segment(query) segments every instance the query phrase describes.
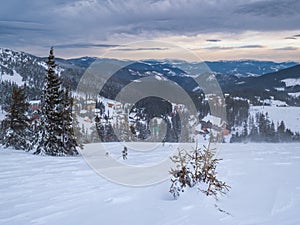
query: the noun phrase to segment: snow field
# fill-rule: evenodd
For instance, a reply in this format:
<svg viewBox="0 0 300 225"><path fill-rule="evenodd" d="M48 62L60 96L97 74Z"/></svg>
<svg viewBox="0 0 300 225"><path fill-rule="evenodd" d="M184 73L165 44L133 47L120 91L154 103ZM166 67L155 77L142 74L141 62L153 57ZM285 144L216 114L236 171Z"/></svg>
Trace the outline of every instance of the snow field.
<svg viewBox="0 0 300 225"><path fill-rule="evenodd" d="M97 224L114 225L125 224L136 225L171 225L175 224L190 225L208 224L217 225L221 224L232 225L246 224L251 225L293 225L300 224L300 220L298 211L300 207L300 181L299 177L300 165L300 144L258 144L250 143L248 144L222 144L217 156L223 158L218 169L220 179L227 182L233 189L225 196L221 197L217 204L222 209L230 213L231 215L219 212L214 205L216 202L211 198L206 197L196 189L187 189L178 200L173 200L168 192L170 184L169 180L156 185L139 188L120 185L110 182L98 175L88 166L82 157L50 157L36 156L29 153L7 149L0 149L0 225L20 225L24 224L49 225L57 224L66 225L86 224L91 225ZM135 165L148 165L159 159L163 158L176 148L175 144L166 143L165 146L159 146L155 151L136 152L129 148L128 161L123 162ZM106 148L110 151L110 156L120 160L121 151L119 143L108 143ZM87 145L83 151L96 148L96 144Z"/></svg>

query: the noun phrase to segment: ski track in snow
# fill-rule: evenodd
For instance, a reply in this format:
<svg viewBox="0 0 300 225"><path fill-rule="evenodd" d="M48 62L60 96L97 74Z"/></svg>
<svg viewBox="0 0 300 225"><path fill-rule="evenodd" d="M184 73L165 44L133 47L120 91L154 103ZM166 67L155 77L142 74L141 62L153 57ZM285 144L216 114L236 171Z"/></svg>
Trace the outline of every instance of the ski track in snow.
<svg viewBox="0 0 300 225"><path fill-rule="evenodd" d="M231 191L217 202L218 206L232 215L227 215L218 211L214 206L215 202L212 198L208 198L195 189L189 189L180 196L178 200L174 200L168 193L170 182L164 182L159 184L141 188L134 188L111 183L95 173L86 163L82 157L55 157L37 156L25 152L8 149L0 149L0 225L21 225L25 224L42 225L54 224L67 225L85 224L90 225L117 225L122 224L127 225L196 225L203 224L216 225L220 224L233 225L293 225L300 224L300 220L298 211L300 207L300 181L299 177L300 165L300 144L259 144L249 143L247 144L221 144L218 156L224 159L218 166L219 177L232 187ZM128 161L123 162L135 165L147 165L168 156L171 150L177 146L166 143L164 148L161 144L157 151L141 152L135 152L129 149ZM110 153L110 157L114 157L120 160L121 150L118 143L109 143L105 145ZM84 151L94 147L92 145L87 145Z"/></svg>

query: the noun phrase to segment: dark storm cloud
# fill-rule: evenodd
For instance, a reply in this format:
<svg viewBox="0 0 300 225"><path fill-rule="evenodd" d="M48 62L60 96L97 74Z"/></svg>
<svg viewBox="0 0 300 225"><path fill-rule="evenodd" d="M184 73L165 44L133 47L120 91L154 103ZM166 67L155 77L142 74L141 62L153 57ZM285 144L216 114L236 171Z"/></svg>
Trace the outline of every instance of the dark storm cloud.
<svg viewBox="0 0 300 225"><path fill-rule="evenodd" d="M286 37L283 39L292 40L296 40L298 38L294 37Z"/></svg>
<svg viewBox="0 0 300 225"><path fill-rule="evenodd" d="M291 47L276 48L272 50L288 51L295 51L299 49L297 47L293 47L289 46Z"/></svg>
<svg viewBox="0 0 300 225"><path fill-rule="evenodd" d="M207 34L211 32L228 33L239 33L250 30L255 31L299 30L300 12L300 1L294 0L275 0L271 1L261 0L250 0L249 4L242 0L178 0L130 0L124 1L118 0L28 0L23 1L11 0L0 6L0 34L1 45L7 46L26 45L40 46L65 45L72 43L87 43L85 47L90 46L90 43L107 43L115 45L114 41L127 42L126 37L140 37L144 39L149 39L167 35L190 35ZM207 42L218 42L218 40L211 39ZM10 21L20 21L15 23ZM68 47L77 47L73 45Z"/></svg>
<svg viewBox="0 0 300 225"><path fill-rule="evenodd" d="M299 38L300 36L300 34L298 34L288 37L284 38L286 39L295 40Z"/></svg>
<svg viewBox="0 0 300 225"><path fill-rule="evenodd" d="M203 48L203 49L214 50L226 50L241 49L250 49L261 48L265 48L265 46L259 45L243 45L241 46L225 46L227 47L221 46L215 46Z"/></svg>
<svg viewBox="0 0 300 225"><path fill-rule="evenodd" d="M221 42L221 40L217 39L209 39L205 41L209 42Z"/></svg>
<svg viewBox="0 0 300 225"><path fill-rule="evenodd" d="M243 45L245 46L241 46L235 47L241 49L245 49L250 48L248 49L253 48L263 48L266 46L258 45Z"/></svg>
<svg viewBox="0 0 300 225"><path fill-rule="evenodd" d="M278 31L295 30L299 30L299 26L300 16L299 12L300 10L300 1L296 0L258 0L260 1L255 1L238 5L234 11L234 13L240 15L239 24L245 24L245 29L263 31Z"/></svg>
<svg viewBox="0 0 300 225"><path fill-rule="evenodd" d="M256 16L271 17L283 17L287 16L290 17L295 15L299 15L300 3L298 0L263 0L261 1L257 1L239 6L236 12L243 14L251 14Z"/></svg>
<svg viewBox="0 0 300 225"><path fill-rule="evenodd" d="M1 34L5 34L3 33L7 32L11 31L12 33L20 31L27 31L25 30L32 31L40 31L45 30L40 23L36 23L24 21L10 21L0 20L0 30Z"/></svg>
<svg viewBox="0 0 300 225"><path fill-rule="evenodd" d="M10 21L4 20L0 20L0 47L4 44L8 43L9 44L19 45L23 45L28 39L32 38L32 36L36 36L43 33L47 31L42 24L33 22L23 21L16 21L12 20ZM10 47L9 45L7 46L3 46L4 47Z"/></svg>

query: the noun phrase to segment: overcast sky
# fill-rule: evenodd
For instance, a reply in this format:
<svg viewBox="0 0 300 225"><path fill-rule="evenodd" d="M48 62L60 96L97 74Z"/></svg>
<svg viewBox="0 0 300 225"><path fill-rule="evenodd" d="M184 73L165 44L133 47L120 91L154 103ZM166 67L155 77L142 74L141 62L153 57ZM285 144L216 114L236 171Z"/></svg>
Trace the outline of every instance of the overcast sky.
<svg viewBox="0 0 300 225"><path fill-rule="evenodd" d="M54 46L56 55L60 57L69 58L83 56L100 56L104 53L114 51L116 47L121 49L122 57L133 57L132 52L138 52L146 58L159 58L168 57L169 48L158 43L149 47L147 43L136 46L126 44L138 41L153 40L178 45L196 54L204 60L235 59L259 59L279 61L285 61L289 60L300 61L300 1L296 0L163 0L128 0L124 1L84 0L5 0L0 3L0 46L24 51L41 56L46 56L50 46ZM180 51L172 54L173 58L182 58Z"/></svg>

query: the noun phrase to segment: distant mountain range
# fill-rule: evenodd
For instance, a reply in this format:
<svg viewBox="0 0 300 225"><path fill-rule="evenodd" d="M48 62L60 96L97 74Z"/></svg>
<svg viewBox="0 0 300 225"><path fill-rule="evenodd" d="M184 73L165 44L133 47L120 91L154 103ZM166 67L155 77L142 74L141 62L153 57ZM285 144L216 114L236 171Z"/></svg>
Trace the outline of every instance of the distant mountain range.
<svg viewBox="0 0 300 225"><path fill-rule="evenodd" d="M296 105L300 104L299 98L300 88L300 65L295 62L284 62L280 63L265 61L246 60L232 61L200 62L188 62L180 60L144 60L146 61L132 62L126 67L116 73L116 85L121 88L133 80L137 79L142 76L162 76L174 81L190 92L194 92L197 86L192 77L193 75L200 74L204 71L211 71L216 77L223 91L232 95L247 98L255 101L255 95L263 99L272 97L287 102L292 105ZM1 81L11 81L20 84L26 82L27 86L40 91L44 82L46 63L47 58L36 57L31 54L0 48L0 77ZM120 60L112 59L106 59L91 57L83 57L74 59L56 59L58 67L57 69L66 85L76 88L80 79L88 67L97 60L101 61L105 60L111 63L118 63ZM113 95L116 93L109 93Z"/></svg>
<svg viewBox="0 0 300 225"><path fill-rule="evenodd" d="M202 67L206 66L213 72L226 75L233 75L241 77L255 76L259 76L268 73L275 72L298 64L300 63L294 62L280 62L280 63L269 61L245 60L227 61L223 60L219 61L215 61L193 62L188 62L180 60L166 60L158 62L162 63L167 63L175 66L185 71L190 74L197 74Z"/></svg>
<svg viewBox="0 0 300 225"><path fill-rule="evenodd" d="M296 65L279 71L266 74L256 77L246 77L226 76L218 74L217 78L221 87L223 91L231 94L235 96L243 97L249 99L253 101L256 99L268 99L272 98L283 101L290 105L300 105L300 65Z"/></svg>

